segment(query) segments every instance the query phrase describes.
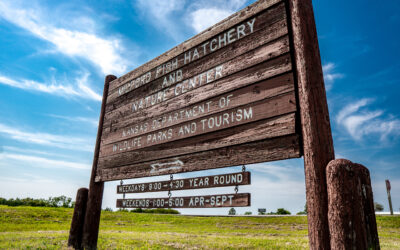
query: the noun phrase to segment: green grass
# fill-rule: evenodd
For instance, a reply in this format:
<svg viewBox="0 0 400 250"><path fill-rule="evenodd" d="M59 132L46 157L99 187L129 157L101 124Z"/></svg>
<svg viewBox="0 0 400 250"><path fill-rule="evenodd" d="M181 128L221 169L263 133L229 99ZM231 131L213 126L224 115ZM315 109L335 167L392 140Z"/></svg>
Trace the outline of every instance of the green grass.
<svg viewBox="0 0 400 250"><path fill-rule="evenodd" d="M103 211L102 213L98 245L100 249L125 249L129 248L150 249L227 249L248 248L271 249L308 249L307 226L307 218L303 216L271 217L194 217L170 215L142 214L123 212L111 212ZM16 248L21 249L54 249L67 248L68 233L73 209L65 208L14 207L0 206L0 249ZM380 241L382 249L400 249L400 216L378 216L377 218Z"/></svg>

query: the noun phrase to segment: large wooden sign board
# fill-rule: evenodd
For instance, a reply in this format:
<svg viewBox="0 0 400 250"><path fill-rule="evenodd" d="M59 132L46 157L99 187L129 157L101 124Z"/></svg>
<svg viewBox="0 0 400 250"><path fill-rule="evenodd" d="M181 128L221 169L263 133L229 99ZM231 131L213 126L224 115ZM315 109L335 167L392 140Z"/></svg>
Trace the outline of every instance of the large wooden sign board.
<svg viewBox="0 0 400 250"><path fill-rule="evenodd" d="M121 77L106 76L105 86L84 223L82 246L89 249L96 248L98 234L103 190L105 181L170 174L292 158L304 156L304 160L310 246L314 249L329 249L328 204L325 167L334 157L333 144L312 4L311 0L260 0L154 59ZM181 197L186 202L194 197ZM232 196L232 205L236 200Z"/></svg>
<svg viewBox="0 0 400 250"><path fill-rule="evenodd" d="M158 57L110 83L106 102L99 157L95 181L104 181L151 176L208 169L291 158L301 156L300 143L299 117L293 63L293 54L288 26L288 17L286 5L283 1L262 1L236 14Z"/></svg>

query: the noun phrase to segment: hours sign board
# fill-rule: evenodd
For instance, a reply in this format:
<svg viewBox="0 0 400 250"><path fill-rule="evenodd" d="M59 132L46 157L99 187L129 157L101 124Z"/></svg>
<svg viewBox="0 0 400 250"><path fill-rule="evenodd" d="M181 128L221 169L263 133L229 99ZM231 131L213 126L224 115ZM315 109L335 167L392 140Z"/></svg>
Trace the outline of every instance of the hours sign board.
<svg viewBox="0 0 400 250"><path fill-rule="evenodd" d="M287 9L284 1L272 0L259 2L239 12L156 58L110 83L106 101L99 156L95 181L105 181L167 174L292 158L301 156L298 120L298 102L295 87L296 82L293 66L292 36L290 32Z"/></svg>
<svg viewBox="0 0 400 250"><path fill-rule="evenodd" d="M240 194L228 194L216 195L196 196L178 197L156 198L132 199L117 199L117 207L124 208L206 208L229 207L237 207L250 206L250 193L242 193Z"/></svg>
<svg viewBox="0 0 400 250"><path fill-rule="evenodd" d="M175 179L167 181L161 181L145 183L140 183L121 185L117 185L117 193L140 193L149 192L172 191L194 189L223 187L230 186L249 185L251 181L250 172L241 172L237 173L224 174L211 176L196 177L181 179Z"/></svg>

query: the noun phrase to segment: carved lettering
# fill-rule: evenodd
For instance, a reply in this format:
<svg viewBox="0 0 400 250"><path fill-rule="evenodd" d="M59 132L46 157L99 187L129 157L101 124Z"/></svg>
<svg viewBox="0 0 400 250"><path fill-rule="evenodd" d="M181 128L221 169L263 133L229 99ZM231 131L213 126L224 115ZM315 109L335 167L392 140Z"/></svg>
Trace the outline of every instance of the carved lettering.
<svg viewBox="0 0 400 250"><path fill-rule="evenodd" d="M141 76L129 81L118 88L118 95L122 95L145 84L169 73L183 66L201 58L238 40L249 35L254 32L254 24L257 18L254 18L249 21L244 22L213 38L192 49L186 51L180 55L146 73ZM174 80L178 82L177 77L178 72L164 78L162 87L171 85Z"/></svg>

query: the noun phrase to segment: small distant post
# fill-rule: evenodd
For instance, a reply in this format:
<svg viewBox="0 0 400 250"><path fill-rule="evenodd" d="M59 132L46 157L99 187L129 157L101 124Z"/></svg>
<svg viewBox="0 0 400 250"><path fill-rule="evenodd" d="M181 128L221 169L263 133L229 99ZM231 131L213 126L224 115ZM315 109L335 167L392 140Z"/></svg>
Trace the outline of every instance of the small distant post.
<svg viewBox="0 0 400 250"><path fill-rule="evenodd" d="M390 214L393 215L393 210L392 206L391 193L390 195L391 186L390 182L387 178L387 180L385 180L386 184L387 193L389 205L390 210Z"/></svg>

